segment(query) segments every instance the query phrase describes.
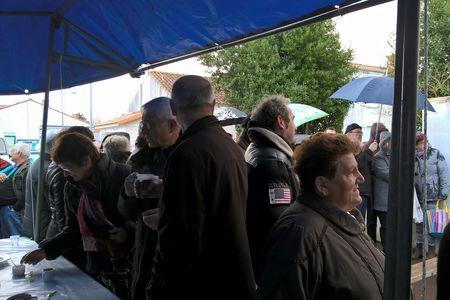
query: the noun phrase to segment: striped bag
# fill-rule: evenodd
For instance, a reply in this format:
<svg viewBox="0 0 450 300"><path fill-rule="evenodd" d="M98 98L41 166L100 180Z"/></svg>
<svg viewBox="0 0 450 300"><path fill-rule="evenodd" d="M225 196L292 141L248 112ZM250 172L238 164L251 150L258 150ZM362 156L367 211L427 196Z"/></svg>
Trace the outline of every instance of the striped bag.
<svg viewBox="0 0 450 300"><path fill-rule="evenodd" d="M448 223L450 218L450 212L447 207L447 204L445 200L438 200L434 209L427 209L428 232L434 237L441 238L444 229ZM439 205L441 201L444 202L441 209Z"/></svg>

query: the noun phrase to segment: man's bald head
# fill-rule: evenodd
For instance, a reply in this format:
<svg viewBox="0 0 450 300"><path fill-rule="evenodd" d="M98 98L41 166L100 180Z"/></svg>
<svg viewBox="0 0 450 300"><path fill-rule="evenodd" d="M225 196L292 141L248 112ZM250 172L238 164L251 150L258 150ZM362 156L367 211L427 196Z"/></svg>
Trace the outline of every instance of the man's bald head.
<svg viewBox="0 0 450 300"><path fill-rule="evenodd" d="M192 108L205 105L214 105L214 98L213 94L212 87L209 81L204 78L200 76L192 75L188 75L180 78L175 82L172 88L172 93L171 97L176 107L180 109L188 108Z"/></svg>

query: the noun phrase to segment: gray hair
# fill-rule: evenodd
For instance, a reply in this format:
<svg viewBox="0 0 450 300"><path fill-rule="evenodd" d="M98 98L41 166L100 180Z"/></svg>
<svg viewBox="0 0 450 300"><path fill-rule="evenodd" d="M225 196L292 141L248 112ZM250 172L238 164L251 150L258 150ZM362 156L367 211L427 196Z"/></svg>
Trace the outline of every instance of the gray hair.
<svg viewBox="0 0 450 300"><path fill-rule="evenodd" d="M260 103L256 106L251 114L251 120L255 121L259 124L273 129L274 123L279 115L280 116L288 125L290 121L289 116L289 111L288 105L290 102L290 100L280 95L272 95L262 98Z"/></svg>
<svg viewBox="0 0 450 300"><path fill-rule="evenodd" d="M119 135L112 135L107 137L103 145L104 150L107 155L114 161L118 163L125 163L127 160L131 152L130 151L131 149L130 142L127 137Z"/></svg>
<svg viewBox="0 0 450 300"><path fill-rule="evenodd" d="M18 143L14 145L13 145L11 149L11 152L13 149L19 152L21 157L26 159L29 158L30 154L30 148L28 144L22 143Z"/></svg>
<svg viewBox="0 0 450 300"><path fill-rule="evenodd" d="M171 96L174 102L178 108L182 108L195 107L207 104L213 105L214 101L214 97L212 87L209 81L201 76L191 75L187 75L180 78L173 84Z"/></svg>
<svg viewBox="0 0 450 300"><path fill-rule="evenodd" d="M159 120L168 120L175 119L175 117L172 112L170 105L170 103L171 99L167 97L160 97L153 99L146 103L142 106L141 110L143 114L149 114L154 118L158 119Z"/></svg>

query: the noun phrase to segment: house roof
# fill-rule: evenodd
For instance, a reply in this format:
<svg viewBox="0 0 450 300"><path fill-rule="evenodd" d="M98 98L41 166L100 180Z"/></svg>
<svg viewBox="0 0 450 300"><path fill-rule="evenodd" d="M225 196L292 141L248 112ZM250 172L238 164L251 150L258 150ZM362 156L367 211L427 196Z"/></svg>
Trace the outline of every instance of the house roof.
<svg viewBox="0 0 450 300"><path fill-rule="evenodd" d="M21 101L8 105L0 105L0 110L6 109L11 107L23 104L27 102L31 102L43 106L43 103L37 101L33 99L30 98L22 101ZM84 123L89 124L89 123L83 120L81 120L63 112L59 110L49 107L49 110L51 110L70 118L75 119Z"/></svg>
<svg viewBox="0 0 450 300"><path fill-rule="evenodd" d="M172 87L175 82L181 77L186 75L187 74L183 74L166 72L152 70L148 72L148 75L154 78L161 87L169 94L171 93ZM215 93L216 104L220 106L224 104L224 93L222 92L217 92L219 93ZM211 78L207 77L205 77L206 79L211 80Z"/></svg>
<svg viewBox="0 0 450 300"><path fill-rule="evenodd" d="M140 120L142 116L141 112L132 112L134 113L124 114L115 118L101 122L95 124L95 127L102 127L107 126L105 127L114 126L119 126L130 123L134 121Z"/></svg>
<svg viewBox="0 0 450 300"><path fill-rule="evenodd" d="M386 71L386 67L373 66L369 65L354 63L351 64L361 70L371 71L372 72L385 73Z"/></svg>

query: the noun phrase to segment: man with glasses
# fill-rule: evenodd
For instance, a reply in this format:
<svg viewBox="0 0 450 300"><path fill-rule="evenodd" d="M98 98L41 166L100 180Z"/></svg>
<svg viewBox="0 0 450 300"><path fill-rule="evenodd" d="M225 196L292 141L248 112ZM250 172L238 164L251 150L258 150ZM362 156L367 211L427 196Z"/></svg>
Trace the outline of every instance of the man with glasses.
<svg viewBox="0 0 450 300"><path fill-rule="evenodd" d="M132 268L131 299L145 299L147 283L149 283L157 239L156 225L158 218L158 205L162 184L160 180L153 181L149 180L142 181L138 180L137 172L146 175L151 174L162 177L166 160L179 136L180 128L170 106L170 97L158 97L142 105L142 119L140 123L140 133L145 142L143 146L132 154L127 163L134 173L127 177L118 204L120 212L129 220L133 221L135 225L135 247ZM150 222L155 223L150 226Z"/></svg>
<svg viewBox="0 0 450 300"><path fill-rule="evenodd" d="M360 194L362 198L362 202L357 207L365 218L368 203L371 201L372 195L372 182L370 165L374 154L376 151L378 146L376 142L374 142L366 148L362 147L362 138L363 134L361 126L355 123L351 123L353 124L348 125L345 131L345 133L351 140L360 145L362 151L355 157L358 163L358 167L359 171L364 177L364 182L359 185Z"/></svg>

